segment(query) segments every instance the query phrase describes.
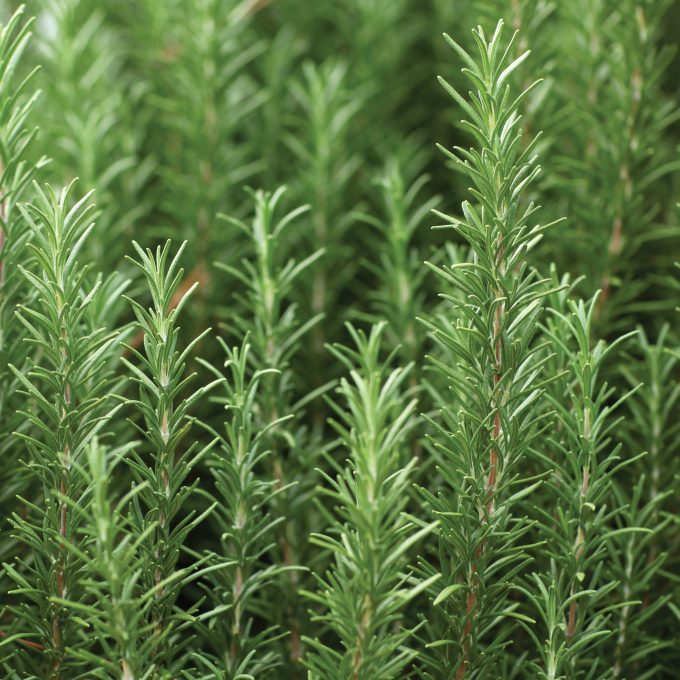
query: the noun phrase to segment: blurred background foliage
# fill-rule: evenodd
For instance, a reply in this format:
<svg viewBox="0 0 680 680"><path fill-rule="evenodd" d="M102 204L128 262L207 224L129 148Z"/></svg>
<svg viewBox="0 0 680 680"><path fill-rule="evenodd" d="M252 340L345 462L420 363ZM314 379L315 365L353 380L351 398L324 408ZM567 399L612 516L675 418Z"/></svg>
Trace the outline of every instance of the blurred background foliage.
<svg viewBox="0 0 680 680"><path fill-rule="evenodd" d="M678 71L674 40L680 10L673 1L620 3L606 0L560 3L544 0L397 0L345 0L311 3L289 0L217 1L35 0L26 7L37 19L24 69L41 64L36 83L43 92L34 119L42 133L35 151L54 149L44 178L63 184L77 176L83 187L95 187L102 223L91 254L105 273L118 268L131 238L147 242L170 237L189 241L185 267L203 285L192 313L200 326L215 324L218 306L204 300L229 297L228 283L215 267L215 260L237 262L244 246L242 235L217 219L219 214L244 217L249 203L242 185L271 189L286 183L288 204L310 203L309 217L287 241L292 249L307 253L327 249L300 298L314 314L335 307L329 332L342 334L342 322L376 287L374 233L357 214L379 215L385 209L377 187L386 164L400 163L406 184L427 173L429 195L442 195L442 209L455 209L465 189L440 161L433 142L449 148L463 139L455 123L460 116L436 82L435 73L457 83L460 77L437 36L446 30L469 46L468 26L493 27L500 16L521 33L516 53L530 46L533 54L520 68L519 85L543 78L524 111L527 134L544 131L539 150L543 172L534 196L552 216L567 216L567 224L547 235L536 257L584 278L579 288L588 293L603 287L601 323L605 333L641 322L657 332L654 310L663 305L664 279L675 261L677 109L674 105ZM425 259L443 238L423 227L413 232L413 244ZM5 16L20 3L3 3Z"/></svg>

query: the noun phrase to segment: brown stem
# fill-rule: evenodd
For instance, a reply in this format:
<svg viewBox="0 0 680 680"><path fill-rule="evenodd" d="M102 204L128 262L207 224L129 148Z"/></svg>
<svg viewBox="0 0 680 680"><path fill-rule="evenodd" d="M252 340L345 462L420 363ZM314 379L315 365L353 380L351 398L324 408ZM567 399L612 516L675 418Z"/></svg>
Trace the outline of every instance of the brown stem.
<svg viewBox="0 0 680 680"><path fill-rule="evenodd" d="M370 595L366 594L364 598L363 607L363 613L361 619L357 636L355 651L353 657L353 671L352 680L359 680L362 660L362 649L366 638L366 634L370 627L372 618L372 613L373 609Z"/></svg>
<svg viewBox="0 0 680 680"><path fill-rule="evenodd" d="M501 412L502 396L500 387L503 367L502 361L503 351L502 338L503 318L506 304L502 301L502 292L497 289L492 336L492 345L494 349L493 404L494 413L491 445L489 455L489 467L485 489L485 511L481 518L482 524L488 524L494 508L500 454L499 443L503 433ZM455 676L456 680L462 680L465 676L469 659L470 637L475 609L477 604L478 564L487 548L483 541L475 551L475 558L471 566L469 582L469 591L466 602L466 618L461 637L462 659ZM503 276L504 270L503 256L504 252L502 235L500 236L496 258L498 273Z"/></svg>
<svg viewBox="0 0 680 680"><path fill-rule="evenodd" d="M17 639L18 643L36 650L40 651L44 651L45 647L41 644L33 641L22 638ZM0 630L0 638L8 637L9 634L5 631Z"/></svg>
<svg viewBox="0 0 680 680"><path fill-rule="evenodd" d="M567 642L571 643L575 632L576 622L577 609L577 605L576 601L572 601L570 605L568 619L568 624L566 634ZM572 587L571 595L575 594L575 589Z"/></svg>
<svg viewBox="0 0 680 680"><path fill-rule="evenodd" d="M477 583L477 565L473 562L471 572L471 577L469 582L470 588L466 601L466 620L461 638L461 642L463 653L463 657L456 673L455 680L462 680L466 674L469 655L469 648L470 646L469 639L471 631L473 614L477 603L477 597L476 593ZM476 552L476 556L480 558L483 551L483 545L480 545Z"/></svg>
<svg viewBox="0 0 680 680"><path fill-rule="evenodd" d="M503 319L505 311L505 304L501 290L496 290L496 305L494 315L492 343L494 348L494 360L493 391L494 421L491 447L489 457L489 470L486 488L487 498L487 513L486 522L493 511L494 496L497 480L497 472L499 456L499 441L503 434L501 413L500 411L502 399L500 384L503 370L502 360L503 350L502 337ZM499 238L498 249L496 255L496 264L499 275L503 276L505 269L503 260L504 250L502 234Z"/></svg>
<svg viewBox="0 0 680 680"><path fill-rule="evenodd" d="M500 387L502 368L502 319L504 312L504 302L498 302L495 310L493 331L494 335L494 345L495 363L493 380L494 394L494 420L492 438L492 443L489 456L489 472L486 486L487 500L487 521L493 510L494 496L497 480L497 472L499 456L498 442L502 434L502 421L500 409L501 402Z"/></svg>
<svg viewBox="0 0 680 680"><path fill-rule="evenodd" d="M620 254L622 249L623 221L621 215L617 214L613 221L608 250L610 261L616 259ZM600 284L601 292L597 302L596 315L600 314L611 293L611 261L602 277Z"/></svg>

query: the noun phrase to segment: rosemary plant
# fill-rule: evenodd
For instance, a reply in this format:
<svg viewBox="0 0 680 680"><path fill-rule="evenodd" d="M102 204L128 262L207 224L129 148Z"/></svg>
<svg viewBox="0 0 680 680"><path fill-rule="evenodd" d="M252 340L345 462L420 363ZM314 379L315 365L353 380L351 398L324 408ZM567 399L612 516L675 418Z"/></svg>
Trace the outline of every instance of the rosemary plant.
<svg viewBox="0 0 680 680"><path fill-rule="evenodd" d="M438 274L461 290L462 299L451 298L453 319L444 324L430 323L434 336L453 361L436 360L436 365L449 382L456 408L443 409L434 444L442 453L440 472L445 483L436 496L424 488L422 496L434 515L441 518L438 558L444 575L435 599L445 623L438 646L441 656L432 660L432 677L460 678L493 673L514 629L509 620L526 618L511 601L518 572L525 568L529 558L521 543L530 525L516 514L515 503L536 485L517 471L541 430L535 404L542 399L542 367L546 360L536 339L537 319L547 292L547 283L528 267L525 256L547 227L529 225L537 208L521 204L522 192L538 173L532 143L523 146L519 108L529 89L514 97L507 81L511 73L525 60L526 53L512 61L513 41L502 43L502 21L488 40L481 28L473 32L479 55L477 63L452 38L445 37L465 64L464 73L474 89L467 101L443 79L441 84L466 112L463 127L472 134L477 148L443 151L469 176L476 205L465 201L461 220L442 215L470 246L474 261L434 267ZM437 563L424 564L425 574L436 573Z"/></svg>
<svg viewBox="0 0 680 680"><path fill-rule="evenodd" d="M148 308L130 299L138 330L142 333L143 350L127 347L138 363L122 358L139 390L139 399L131 403L141 419L134 424L146 441L149 460L139 451L129 460L135 482L145 486L134 498L132 523L137 534L148 534L144 544L145 562L142 576L144 587L154 592L149 621L154 658L168 670L175 660L181 669L183 648L180 642L181 628L190 618L176 605L181 584L199 563L180 568L178 561L188 533L200 523L204 515L191 511L182 515L182 507L195 490L199 480L189 477L198 461L210 449L194 439L186 448L179 448L191 428L190 410L217 382L212 382L187 393L190 377L184 376L187 359L193 348L210 330L205 331L180 351L178 344L179 329L176 321L196 286L181 291L184 271L178 267L183 247L170 259L170 242L154 251L144 250L133 241L139 259L131 261L142 271L151 295L152 306Z"/></svg>
<svg viewBox="0 0 680 680"><path fill-rule="evenodd" d="M260 430L255 415L261 383L273 369L252 371L249 365L251 348L248 343L231 349L221 341L226 357L224 365L227 372L226 378L215 368L208 366L222 383L225 396L216 396L212 399L223 406L227 419L224 423L224 434L213 432L218 444L209 456L208 465L215 484L213 519L219 530L221 552L211 556L203 587L214 608L199 617L199 626L210 648L195 654L202 673L199 677L244 678L265 676L280 664L279 652L273 644L276 639L276 632L268 620L267 603L276 574L284 568L275 562L267 564L273 550L275 526L281 522L267 513L267 502L274 491L274 479L261 479L258 467L272 453L263 448L269 429L279 426L280 419L273 420Z"/></svg>
<svg viewBox="0 0 680 680"><path fill-rule="evenodd" d="M146 669L153 668L153 640L147 635L149 611L155 596L155 589L140 590L138 586L144 571L144 554L140 547L156 526L150 523L141 535L132 529L127 509L130 502L146 487L141 483L113 502L111 476L128 452L129 446L121 450L110 450L94 439L87 448L86 461L74 468L74 475L80 476L87 487L91 500L87 505L72 502L70 510L79 517L84 543L88 546L87 563L81 583L85 595L81 602L66 599L63 604L75 616L82 617L86 616L99 647L95 649L91 645L77 650L85 668L84 676L103 678L121 678L125 680L143 676ZM76 548L70 544L69 549L75 552Z"/></svg>
<svg viewBox="0 0 680 680"><path fill-rule="evenodd" d="M209 264L215 247L223 248L231 244L222 225L217 226L218 212L235 213L241 184L259 169L259 161L250 157L249 146L236 143L236 138L245 125L245 120L262 101L245 67L263 49L259 42L246 43L250 3L233 0L193 0L189 2L170 2L162 12L165 16L159 26L162 54L151 54L148 76L157 82L159 91L160 148L163 154L163 166L174 169L160 174L162 192L159 198L163 207L162 220L154 231L166 235L168 222L182 240L187 240L187 258L196 279L207 285L210 278ZM158 67L163 64L171 64L172 68Z"/></svg>
<svg viewBox="0 0 680 680"><path fill-rule="evenodd" d="M376 179L382 198L382 216L378 218L368 215L362 215L363 220L377 229L377 238L373 243L385 244L380 262L369 264L379 283L373 294L375 317L387 320L391 345L400 345L400 351L406 363L417 362L423 354L425 332L422 325L417 323L416 317L424 305L422 289L427 270L422 267L416 242L417 231L422 227L426 217L438 202L437 197L426 200L421 197L429 179L426 174L420 174L409 182L405 159L394 157L387 162L383 172ZM418 165L419 157L414 153L409 153L409 170ZM411 152L412 148L409 144L406 149Z"/></svg>
<svg viewBox="0 0 680 680"><path fill-rule="evenodd" d="M661 75L672 57L667 49L656 45L655 35L660 29L671 3L624 2L614 7L610 2L599 1L568 3L560 7L569 30L561 48L578 59L563 59L564 76L559 82L569 86L564 95L571 103L587 101L589 106L576 106L572 112L570 130L574 131L575 149L568 148L568 158L562 162L571 181L570 211L575 219L573 238L565 239L565 244L580 251L583 267L580 271L588 274L589 294L601 288L598 316L605 330L627 327L629 309L655 281L655 277L634 276L639 248L649 248L658 269L672 267L672 260L665 257L662 249L665 240L678 236L672 225L663 228L656 218L665 207L668 183L666 177L677 168L677 158L662 142L665 129L677 119L678 107L659 90Z"/></svg>
<svg viewBox="0 0 680 680"><path fill-rule="evenodd" d="M644 660L657 658L661 650L672 644L654 623L671 601L671 595L666 593L654 599L649 595L663 579L663 570L672 571L676 568L673 563L667 564L673 542L672 489L666 488L662 481L664 476L677 477L677 463L667 455L677 447L678 426L670 419L680 397L680 386L671 378L677 367L677 357L669 349L669 326L664 326L656 342L652 343L641 329L636 336L630 364L622 368L629 386L638 390L626 403L630 414L630 425L626 443L629 450L647 453L637 461L626 484L616 484L614 502L623 508L623 525L641 529L642 535L629 534L620 536L621 543L611 553L615 576L619 580L624 599L631 602L619 610L614 620L614 673L617 678L632 675L652 677L663 672L662 664L652 661L644 671Z"/></svg>
<svg viewBox="0 0 680 680"><path fill-rule="evenodd" d="M550 437L555 445L554 453L544 464L551 472L546 482L552 497L559 499L549 510L536 506L547 542L545 552L550 556L550 571L535 576L537 595L534 600L547 630L543 638L529 630L541 656L541 663L535 668L539 678L577 677L583 672L598 668L602 657L597 648L609 635L609 613L612 609L629 606L630 601L612 603L608 598L618 583L602 567L602 555L619 536L637 530L627 524L612 530L612 519L621 511L620 507L608 508L607 503L614 475L623 464L618 455L621 445L612 443L612 434L622 420L611 415L627 395L613 401L611 388L598 377L605 358L616 346L600 340L592 346L592 327L598 298L594 298L587 303L569 300L567 313L555 312L555 317L549 321L547 334L552 340L558 363L567 366L560 390L550 392L562 396L560 400L551 399L561 427L556 437ZM564 401L563 394L569 395L569 401Z"/></svg>
<svg viewBox="0 0 680 680"><path fill-rule="evenodd" d="M389 370L390 358L380 361L381 336L385 325L373 326L369 336L352 327L347 327L357 349L336 345L330 349L349 371L350 379L342 378L338 391L347 405L334 403L333 408L338 417L333 423L350 455L350 465L338 471L337 477L326 476L327 487L323 490L335 501L338 517L328 534L314 534L312 541L334 555L334 563L325 575L317 575L318 591L305 594L322 609L314 618L326 625L339 640L340 650L317 638L307 638L311 648L305 659L311 678L351 678L356 680L400 677L417 653L408 647L409 632L400 621L405 604L436 581L438 573L424 581L413 583L407 567L409 548L434 528L434 523L417 529L403 513L408 499L408 485L416 459L401 464L407 432L412 425L416 403L404 387L410 366Z"/></svg>
<svg viewBox="0 0 680 680"><path fill-rule="evenodd" d="M86 465L87 452L118 408L111 403L110 373L106 368L107 355L116 341L117 333L89 324L88 309L104 287L89 284L87 267L80 266L77 257L94 225L90 221L95 208L87 195L70 208L72 186L57 193L49 186L42 188L35 184L36 202L21 209L34 237L29 247L35 261L36 272L19 265L20 270L37 293L30 306L20 307L18 317L27 330L26 340L36 348L36 357L26 375L12 365L28 404L21 414L32 427L15 435L26 444L30 458L25 461L41 495L23 501L27 511L13 513L12 522L20 540L33 557L19 556L14 564L4 566L15 582L19 600L10 608L25 644L18 646L18 667L55 680L73 675L80 666L79 653L89 642L82 629L88 624L73 613L73 604L84 601L82 576L86 563L85 542L78 529L90 503L87 478L73 472L76 467ZM82 512L72 511L76 503Z"/></svg>
<svg viewBox="0 0 680 680"><path fill-rule="evenodd" d="M57 0L53 2L39 2L38 24L50 26L50 31L40 34L38 58L41 65L37 78L46 98L52 105L38 112L42 139L51 149L50 179L54 182L67 183L78 177L84 186L96 190L100 230L100 238L88 240L86 254L97 261L107 272L116 268L125 251L124 244L132 238L137 221L146 212L146 204L137 191L146 180L150 169L149 161L141 162L139 146L146 129L140 125L131 134L129 122L132 107L139 94L139 86L135 88L121 72L122 53L117 30L104 22L105 18L97 3L81 0Z"/></svg>
<svg viewBox="0 0 680 680"><path fill-rule="evenodd" d="M347 262L347 257L343 257L343 242L351 223L351 212L344 203L349 192L350 182L360 163L358 155L346 151L351 148L348 143L352 128L351 124L361 105L361 97L353 95L347 84L348 64L335 60L329 60L318 66L307 62L303 68L303 79L295 83L293 92L301 112L298 134L288 136L288 143L296 157L301 168L299 178L301 194L310 204L311 229L306 232L311 251L323 249L326 255L314 269L308 285L308 307L313 315L325 313L336 301L353 273L353 267L340 267L340 260ZM314 359L318 367L323 358L326 336L324 328L317 326L313 338Z"/></svg>
<svg viewBox="0 0 680 680"><path fill-rule="evenodd" d="M218 263L219 267L230 273L243 287L247 294L236 296L242 311L233 317L234 333L250 346L250 361L261 374L257 396L253 403L255 427L262 432L263 447L267 450L271 468L269 477L275 481L276 495L271 508L282 521L278 528L279 558L286 568L282 590L284 604L278 618L283 629L290 632L290 660L293 666L299 663L301 652L299 622L303 615L297 594L299 571L293 567L298 564L306 547L306 537L310 530L310 500L316 480L313 471L317 463L317 442L310 439L310 432L300 424L300 416L305 403L315 396L315 392L296 398L300 388L291 365L299 352L301 343L321 320L321 313L303 322L298 317L297 305L290 301L292 289L300 278L323 255L320 250L299 261L292 257L286 258L283 249L285 234L308 214L308 206L301 206L279 217L279 205L286 189L282 187L271 193L259 191L253 193L254 214L250 225L234 219L228 221L246 234L250 242L250 257L243 259L238 268Z"/></svg>
<svg viewBox="0 0 680 680"><path fill-rule="evenodd" d="M680 260L678 130L678 4L667 0L333 0L33 0L0 0L0 677L10 680L310 680L675 679L680 662L680 480L679 283L670 268Z"/></svg>

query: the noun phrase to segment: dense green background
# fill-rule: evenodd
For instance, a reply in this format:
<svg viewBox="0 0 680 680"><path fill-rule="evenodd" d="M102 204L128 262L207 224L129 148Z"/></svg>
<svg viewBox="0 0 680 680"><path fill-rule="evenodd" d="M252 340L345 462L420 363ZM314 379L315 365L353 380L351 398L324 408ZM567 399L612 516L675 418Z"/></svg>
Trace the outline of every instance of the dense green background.
<svg viewBox="0 0 680 680"><path fill-rule="evenodd" d="M247 234L219 215L249 222L254 202L243 186L272 191L286 184L285 210L308 203L310 212L295 220L278 242L277 263L324 253L285 290L285 304L295 303L298 323L324 315L282 360L290 379L282 399L285 408L346 372L324 343L349 342L344 322L389 321L382 338L386 351L401 345L395 364L414 360L413 381L421 385L419 411L432 413L449 398L441 376L428 379L426 352L445 357L413 318L447 313L437 297L443 286L421 263L465 261L468 247L450 230L430 230L442 220L428 213L430 206L457 216L470 182L435 148L470 144L458 123L462 113L435 80L438 74L466 92L459 59L440 36L446 31L468 50L474 47L470 29L479 24L491 32L500 18L520 32L514 49L533 51L512 78L516 90L544 78L524 104L525 137L544 131L537 148L543 172L523 200L542 204L541 223L565 217L531 252L529 262L545 275L570 273L577 295L588 298L601 287L592 337L609 341L640 326L653 344L666 324L665 345L676 348L677 304L674 264L680 257L678 218L678 91L680 59L674 50L680 24L680 4L667 0L477 0L249 0L30 0L26 12L36 16L32 39L19 67L22 74L41 66L28 88L42 90L30 122L41 130L29 153L53 159L36 176L61 187L77 176L76 194L94 189L98 224L81 257L99 271L131 278L130 296L146 299L143 277L123 256L133 254L132 239L148 248L171 238L176 247L185 240L183 289L200 282L181 323L183 343L210 326L214 331L193 350L209 364L222 363L222 352L212 335L239 342L253 314L253 302L236 274L255 251ZM664 603L632 644L629 664L619 677L676 677L679 656L677 581L680 535L678 524L676 410L665 416L663 436L631 406L613 438L622 441L624 458L654 448L656 458L623 471L607 502L627 504L632 483L643 474L670 493L658 507L664 519L657 540L670 555L642 595ZM309 532L327 530L330 500L314 501L318 465L329 472L346 458L326 420L330 407L318 394L277 444L283 467L281 480L299 485L270 504L285 520L294 560L321 574L329 556L307 542ZM271 622L307 635L317 633L289 578L284 575L254 613L257 631ZM638 340L619 345L601 373L620 392L604 400L612 405L628 383L650 382ZM432 429L421 421L409 436L409 450L422 458L414 479L434 490L443 482L433 471L423 435ZM601 665L585 661L575 677L612 677L614 635L592 653ZM219 531L207 520L186 539L192 551L216 547ZM285 639L276 643L285 663L272 677L303 677ZM218 428L222 408L205 400L192 414ZM131 321L131 311L121 298L109 314L110 327ZM14 492L25 493L30 481L24 477L2 499L4 514L15 508ZM429 608L425 601L413 603L405 616L413 626ZM517 667L503 665L503 677L529 677L516 653ZM674 364L658 383L670 393L678 377ZM179 601L187 606L199 599L198 587L187 585ZM120 442L133 436L123 417L114 426ZM0 20L4 23L18 3L1 2ZM403 217L411 222L399 241L394 225ZM3 562L14 554L14 542L2 542ZM421 498L415 493L407 509L421 514ZM530 651L532 641L520 630L519 648ZM403 194L424 175L422 186L409 198ZM111 486L125 488L129 479L122 472ZM303 587L315 587L307 572L298 575ZM208 503L198 495L187 502L201 509ZM264 560L285 560L276 548ZM194 364L203 383L209 370ZM635 644L646 651L635 659Z"/></svg>

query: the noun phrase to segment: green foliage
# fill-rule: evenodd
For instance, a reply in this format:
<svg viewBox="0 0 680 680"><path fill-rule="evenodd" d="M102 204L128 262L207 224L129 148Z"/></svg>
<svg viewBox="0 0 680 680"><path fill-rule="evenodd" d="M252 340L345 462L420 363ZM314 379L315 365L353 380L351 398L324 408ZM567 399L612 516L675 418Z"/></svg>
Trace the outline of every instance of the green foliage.
<svg viewBox="0 0 680 680"><path fill-rule="evenodd" d="M307 61L302 67L302 77L293 83L293 96L300 112L296 132L286 138L300 168L298 178L300 196L310 204L310 228L304 231L309 250L324 249L324 255L308 283L306 302L312 314L326 313L333 306L355 270L343 245L351 225L351 205L347 204L349 187L361 161L357 153L348 153L353 121L362 103L361 94L348 89L348 64L330 58L318 66ZM325 338L324 327L318 326L314 336L314 358L317 363L321 360Z"/></svg>
<svg viewBox="0 0 680 680"><path fill-rule="evenodd" d="M680 13L672 0L393 0L34 0L25 11L13 0L0 3L0 677L19 679L205 680L594 679L675 678L680 660L679 428L678 305L678 126L676 37Z"/></svg>
<svg viewBox="0 0 680 680"><path fill-rule="evenodd" d="M25 443L30 458L25 461L40 488L39 495L21 500L27 508L27 517L13 512L12 521L20 541L31 551L32 559L20 556L15 565L4 565L20 592L27 596L11 608L22 636L41 645L44 653L37 659L26 659L26 666L53 677L76 672L80 649L87 642L81 630L87 624L64 605L64 599L76 604L84 600L82 573L86 563L85 543L78 529L90 503L87 478L72 471L85 463L88 451L117 408L112 404L111 375L106 366L107 357L119 335L95 324L89 310L106 286L88 284L88 268L79 265L78 254L94 225L90 222L94 209L86 196L69 209L71 188L56 193L49 185L43 189L35 185L36 202L21 209L34 238L29 247L37 273L18 266L36 293L30 306L21 306L16 314L26 330L25 340L35 348L36 355L26 375L10 364L26 398L26 409L19 412L31 427L16 436ZM81 512L73 512L73 505L79 506ZM20 647L21 654L26 655L26 647Z"/></svg>
<svg viewBox="0 0 680 680"><path fill-rule="evenodd" d="M340 641L340 650L317 639L307 639L311 649L305 660L311 678L389 678L401 676L406 665L416 657L416 652L407 646L409 633L399 622L406 603L438 579L438 574L418 584L407 570L408 550L434 527L433 523L417 530L404 514L415 458L402 465L407 432L414 424L415 401L404 387L411 366L389 370L390 358L382 362L379 357L383 325L373 326L369 336L349 326L356 350L339 345L330 349L348 369L350 377L341 379L338 391L347 406L335 402L332 407L339 419L331 421L350 457L349 464L339 469L336 479L326 475L326 493L335 505L338 519L334 521L332 534L312 536L314 543L334 556L334 562L324 577L319 576L317 591L305 593L322 611L313 618L325 623Z"/></svg>
<svg viewBox="0 0 680 680"><path fill-rule="evenodd" d="M372 295L376 317L387 321L392 344L401 345L400 350L407 362L419 362L425 342L423 327L417 323L416 318L425 305L423 290L427 270L423 268L416 242L417 231L438 201L437 197L426 200L421 197L429 179L426 174L419 174L409 183L408 171L418 170L418 153L409 154L408 161L395 157L388 160L382 173L376 179L384 207L379 218L366 213L362 218L377 229L376 248L381 260L368 263L379 284ZM410 146L406 146L407 151L414 151Z"/></svg>
<svg viewBox="0 0 680 680"><path fill-rule="evenodd" d="M22 373L26 372L29 347L23 340L21 325L15 314L15 306L20 302L27 303L32 293L30 286L18 268L24 257L26 243L30 235L28 223L20 218L17 207L28 187L38 167L29 161L28 152L37 132L30 127L27 119L38 96L28 94L27 89L31 85L32 74L22 81L16 82L16 70L30 36L31 22L24 19L19 11L2 29L0 36L0 97L3 103L0 115L0 154L0 189L2 197L0 206L0 454L3 460L3 487L0 493L0 507L5 518L16 509L16 494L21 492L26 479L25 470L20 464L16 449L12 444L11 432L25 429L24 419L15 412L20 404L16 399L19 381L9 369L12 364ZM16 548L7 536L3 536L0 546L0 559L4 560L10 557ZM44 166L43 159L36 165Z"/></svg>
<svg viewBox="0 0 680 680"><path fill-rule="evenodd" d="M79 515L84 543L88 544L87 563L81 584L85 594L81 602L65 600L64 605L72 610L74 616L86 618L102 648L101 653L95 653L84 645L77 651L86 669L81 677L114 678L143 677L144 670L150 666L153 654L152 639L148 634L149 611L155 596L155 590L140 591L139 584L143 576L144 558L141 545L156 526L152 524L143 532L134 531L125 508L145 486L139 484L113 503L111 499L111 476L127 450L108 450L94 439L88 448L85 466L76 466L74 470L89 488L91 499L86 508L76 502L71 504L72 511Z"/></svg>
<svg viewBox="0 0 680 680"><path fill-rule="evenodd" d="M515 514L514 503L536 486L530 479L522 478L517 470L546 422L538 420L543 383L544 343L536 340L538 320L548 283L528 267L527 255L546 227L529 225L536 206L522 204L522 191L537 174L533 140L524 146L519 107L528 90L514 98L507 80L527 55L512 60L512 44L501 44L501 23L488 41L481 28L474 33L479 53L479 65L447 35L447 40L466 64L464 72L474 88L468 102L443 79L442 84L467 115L462 125L470 132L477 146L445 153L469 176L477 205L464 201L462 220L442 215L470 246L474 261L436 267L437 274L463 292L460 299L451 298L453 319L431 327L435 338L447 352L434 362L450 385L453 407L445 407L435 446L441 450L440 472L446 483L436 496L423 488L424 499L434 515L443 519L438 541L440 566L430 563L426 568L426 574L443 567L444 588L436 598L447 626L441 646L445 657L436 664L436 673L460 679L469 673L489 673L513 629L506 620L522 617L508 598L516 587L515 574L525 566L528 558L520 543L529 525Z"/></svg>
<svg viewBox="0 0 680 680"><path fill-rule="evenodd" d="M276 498L274 510L282 521L277 530L280 558L286 569L280 584L281 602L276 619L290 628L292 639L290 654L293 663L299 662L299 620L305 616L296 593L300 573L292 567L299 564L307 547L306 524L300 521L301 516L308 517L317 479L314 472L318 456L318 443L301 421L305 404L327 388L322 386L300 398L300 380L291 367L301 343L321 320L324 315L318 314L303 322L299 317L298 304L290 300L291 294L298 281L324 253L320 250L299 261L284 251L286 235L308 212L308 206L301 206L278 218L279 207L286 189L281 187L272 193L257 191L253 193L254 213L249 224L234 219L225 218L245 233L249 241L248 255L235 268L221 262L216 265L231 274L243 287L245 294L236 293L225 315L235 327L233 331L240 341L249 344L251 364L262 374L254 416L257 429L261 430L269 458L269 477L275 482Z"/></svg>
<svg viewBox="0 0 680 680"><path fill-rule="evenodd" d="M667 244L678 237L676 223L660 224L660 214L668 197L669 175L677 170L676 153L664 141L665 130L677 120L678 110L675 102L667 99L661 88L661 77L671 58L669 47L658 45L658 36L670 2L623 2L612 15L612 2L599 1L566 3L560 7L567 30L562 49L582 55L578 60L563 59L563 72L556 79L560 98L568 103L576 148L569 158L563 160L566 193L573 222L572 237L564 242L570 250L577 248L587 273L588 295L600 288L598 316L604 332L634 326L633 313L641 321L656 305L644 309L639 300L649 294L645 290L658 284L657 277L635 274L636 269L645 259L639 255L646 247L656 270L670 269L673 261L663 255Z"/></svg>
<svg viewBox="0 0 680 680"><path fill-rule="evenodd" d="M275 631L273 625L260 632L254 628L253 615L266 613L273 579L282 568L275 563L266 564L272 550L275 526L279 521L272 518L267 510L267 502L274 490L274 480L264 481L258 474L259 466L272 454L263 445L271 428L276 428L283 419L274 420L261 429L255 415L261 384L274 369L252 371L249 365L251 347L248 343L231 349L221 341L226 357L224 365L227 377L208 365L224 386L224 396L212 397L215 402L222 405L228 419L224 423L224 434L213 432L218 444L208 458L208 467L215 482L215 493L210 495L216 511L211 515L220 536L220 552L212 555L203 588L214 608L200 616L200 629L210 646L210 655L197 652L196 657L205 677L238 678L260 677L278 665L278 654L272 647Z"/></svg>
<svg viewBox="0 0 680 680"><path fill-rule="evenodd" d="M99 262L119 263L125 251L125 244L133 237L138 220L147 212L145 202L138 190L146 180L151 160L140 161L139 146L145 131L143 126L131 126L132 107L140 92L140 86L129 81L122 71L122 55L116 30L106 24L104 15L95 3L84 0L58 0L54 2L38 2L40 23L50 25L50 31L42 31L37 35L40 67L36 85L42 89L45 100L50 102L49 108L41 118L41 139L53 159L48 172L51 182L67 183L78 177L85 187L96 190L100 236L87 242L85 254Z"/></svg>
<svg viewBox="0 0 680 680"><path fill-rule="evenodd" d="M195 441L182 446L191 428L190 410L217 382L208 383L187 394L192 375L185 377L186 362L194 347L208 331L197 337L182 350L178 348L179 330L176 321L196 286L184 291L179 289L184 274L178 263L183 247L170 260L170 243L145 251L133 241L138 258L132 262L142 271L151 294L152 306L146 309L138 302L130 300L136 319L136 326L142 336L143 352L128 345L137 365L123 357L122 361L139 387L139 399L130 403L141 419L135 425L146 441L149 461L138 451L130 458L133 480L144 487L135 496L132 519L138 532L148 534L144 544L145 562L142 578L145 587L154 593L150 616L153 656L162 656L165 660L177 658L181 650L182 626L188 620L176 603L181 583L200 562L178 569L178 559L189 532L201 522L204 516L192 510L182 516L181 511L195 490L199 480L190 478L194 467L210 447Z"/></svg>
<svg viewBox="0 0 680 680"><path fill-rule="evenodd" d="M593 298L589 303L570 301L566 314L555 310L555 317L548 321L547 334L551 339L557 363L566 367L560 382L561 401L550 399L561 427L558 435L550 437L555 451L544 463L549 475L545 483L552 495L559 500L556 512L537 508L546 538L546 553L550 561L550 571L541 575L534 574L537 597L533 598L547 629L544 643L531 631L542 659L536 671L539 677L552 678L580 674L579 665L586 671L598 667L600 655L593 648L609 635L609 611L614 608L606 597L618 585L602 568L603 555L620 534L635 530L634 526L624 525L613 531L611 527L622 507L609 508L605 499L610 497L613 476L622 465L619 458L620 446L612 442L612 434L622 419L610 417L625 397L616 402L607 383L600 384L599 376L605 357L616 347L601 340L592 345L592 327L597 301ZM626 601L615 606L627 606Z"/></svg>

